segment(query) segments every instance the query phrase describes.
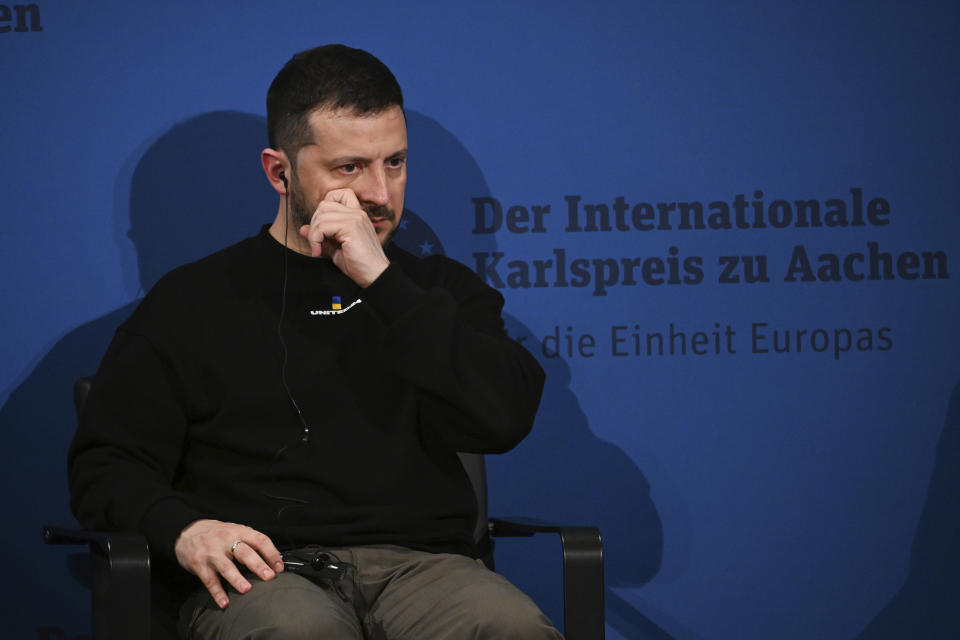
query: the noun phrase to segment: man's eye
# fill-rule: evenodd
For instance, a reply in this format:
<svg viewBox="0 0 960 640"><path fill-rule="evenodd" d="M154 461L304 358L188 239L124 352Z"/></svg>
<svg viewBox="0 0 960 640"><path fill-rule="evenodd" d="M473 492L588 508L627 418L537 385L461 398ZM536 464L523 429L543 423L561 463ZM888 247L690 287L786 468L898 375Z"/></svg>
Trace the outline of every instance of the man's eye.
<svg viewBox="0 0 960 640"><path fill-rule="evenodd" d="M340 170L345 173L354 173L357 169L357 165L354 163L348 163L341 166Z"/></svg>
<svg viewBox="0 0 960 640"><path fill-rule="evenodd" d="M392 158L388 161L388 165L392 168L399 168L404 164L405 160L404 158Z"/></svg>

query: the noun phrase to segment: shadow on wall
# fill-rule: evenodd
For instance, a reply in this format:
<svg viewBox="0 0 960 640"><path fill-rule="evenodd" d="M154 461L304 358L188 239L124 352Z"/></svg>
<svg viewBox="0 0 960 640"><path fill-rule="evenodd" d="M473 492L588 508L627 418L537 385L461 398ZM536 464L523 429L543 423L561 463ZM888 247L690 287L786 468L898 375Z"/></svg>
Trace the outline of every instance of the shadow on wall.
<svg viewBox="0 0 960 640"><path fill-rule="evenodd" d="M488 456L491 515L526 516L568 524L591 524L599 527L604 538L608 624L627 638L666 640L671 637L608 587L637 587L646 584L659 570L663 546L661 521L650 497L650 486L640 470L622 450L595 437L570 387L570 367L562 358L544 358L539 344L530 344L531 332L518 318L505 314L506 329L512 337L528 336L527 345L548 374L535 429L517 449L505 456ZM456 137L432 119L415 112L407 112L411 153L407 203L443 237L448 254L469 264L472 252L496 250L494 235L472 235L471 198L491 196L484 177L472 156ZM555 621L562 617L552 583L545 578L538 582L529 579L523 585ZM542 564L530 562L530 546L522 546L503 563L498 552L498 569L513 576L534 574ZM417 255L424 255L421 238L411 228L396 235L398 244Z"/></svg>
<svg viewBox="0 0 960 640"><path fill-rule="evenodd" d="M920 517L912 548L908 576L903 586L859 636L856 640L932 639L960 637L960 617L956 614L960 601L960 473L960 383L954 387L949 400L945 422L938 445L926 501Z"/></svg>
<svg viewBox="0 0 960 640"><path fill-rule="evenodd" d="M0 471L9 490L8 512L19 515L0 532L5 548L19 550L10 559L8 578L26 595L18 621L27 627L7 629L12 637L69 637L89 628L88 596L83 589L85 564L75 551L45 547L38 536L42 522L73 522L68 510L65 471L66 451L75 426L71 389L75 378L94 372L115 330L136 305L136 301L75 328L50 349L0 410L0 432L8 438ZM136 253L136 268L130 260L123 278L143 293L171 268L208 254L254 234L274 217L278 199L263 177L257 156L266 143L265 118L237 112L211 112L188 119L157 138L136 162L126 199L126 175L118 178L116 217L120 238L129 237ZM570 371L563 359L540 359L548 375L537 429L515 452L491 465L491 511L503 515L521 514L576 524L596 524L605 536L607 586L641 586L651 579L659 568L662 545L660 521L643 474L621 450L594 437L569 385ZM418 255L446 252L464 261L472 251L492 250L493 237L470 235L469 198L490 195L482 171L458 139L429 117L407 111L412 163L407 198L404 227L396 241ZM627 637L670 638L608 588L607 599L610 625ZM531 333L515 318L507 316L508 330L514 336Z"/></svg>
<svg viewBox="0 0 960 640"><path fill-rule="evenodd" d="M528 346L546 372L547 378L535 428L524 442L504 460L503 466L509 468L509 474L490 474L492 508L507 515L525 515L563 524L590 524L598 527L603 537L607 624L625 637L638 640L669 640L673 637L613 591L610 587L639 587L650 581L659 571L663 547L663 533L660 519L650 495L649 483L633 461L619 448L596 437L590 429L588 420L570 388L571 372L568 363L560 357L544 357L540 343L529 343L533 333L517 319L507 314L506 325L511 337L527 336Z"/></svg>
<svg viewBox="0 0 960 640"><path fill-rule="evenodd" d="M89 631L89 595L79 583L86 582L85 563L75 549L45 547L40 539L40 526L46 522L73 523L68 507L65 471L66 451L76 426L71 392L74 379L94 372L116 328L134 308L134 302L77 327L56 343L11 395L0 411L0 431L12 445L5 448L0 469L8 495L8 512L18 516L0 532L4 548L19 550L10 556L8 578L23 595L22 607L13 624L24 624L24 629L5 629L10 637L73 638ZM266 143L265 118L236 112L212 112L186 120L157 138L139 159L131 177L119 176L117 193L129 193L129 198L118 198L115 211L116 223L133 242L138 265L129 264L123 279L146 292L164 272L256 233L260 225L272 221L277 199L263 177L257 156ZM76 580L66 580L68 569Z"/></svg>

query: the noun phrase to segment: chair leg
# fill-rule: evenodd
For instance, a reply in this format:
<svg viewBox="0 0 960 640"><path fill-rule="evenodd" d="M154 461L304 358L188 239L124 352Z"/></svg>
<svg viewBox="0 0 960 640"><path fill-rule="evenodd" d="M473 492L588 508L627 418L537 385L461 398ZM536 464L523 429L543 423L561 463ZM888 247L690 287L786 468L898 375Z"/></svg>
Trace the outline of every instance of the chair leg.
<svg viewBox="0 0 960 640"><path fill-rule="evenodd" d="M93 640L108 640L149 639L151 634L151 604L149 547L145 538L137 534L113 533L89 531L76 528L45 525L42 533L44 541L49 544L89 544L91 559Z"/></svg>
<svg viewBox="0 0 960 640"><path fill-rule="evenodd" d="M601 539L598 530L592 527L564 527L559 532L561 538L563 559L564 605L564 630L567 640L603 640L605 633L603 567Z"/></svg>
<svg viewBox="0 0 960 640"><path fill-rule="evenodd" d="M492 536L528 537L538 533L557 533L561 538L563 561L564 634L567 640L603 640L605 633L604 588L602 540L598 528L588 526L565 526L529 520L507 520L495 518L489 520L489 529Z"/></svg>
<svg viewBox="0 0 960 640"><path fill-rule="evenodd" d="M129 638L150 638L150 605L149 553L145 540L137 536L111 535L105 545L91 544L93 602L93 640Z"/></svg>

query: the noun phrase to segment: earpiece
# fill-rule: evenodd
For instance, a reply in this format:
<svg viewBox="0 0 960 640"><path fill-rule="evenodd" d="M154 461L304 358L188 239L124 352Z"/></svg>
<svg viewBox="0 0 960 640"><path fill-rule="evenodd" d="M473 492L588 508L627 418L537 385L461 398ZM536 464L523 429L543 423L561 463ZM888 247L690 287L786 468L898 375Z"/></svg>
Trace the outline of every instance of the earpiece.
<svg viewBox="0 0 960 640"><path fill-rule="evenodd" d="M311 430L286 381L286 368L288 356L287 347L282 333L282 329L286 306L287 276L287 262L288 258L287 243L287 229L290 217L290 203L289 198L284 198L284 205L285 210L283 235L284 239L284 254L282 274L281 299L281 304L277 328L278 337L280 342L282 355L281 366L281 381L303 427L301 443L309 443ZM289 194L288 182L285 171L281 170L278 175L285 188L285 194Z"/></svg>

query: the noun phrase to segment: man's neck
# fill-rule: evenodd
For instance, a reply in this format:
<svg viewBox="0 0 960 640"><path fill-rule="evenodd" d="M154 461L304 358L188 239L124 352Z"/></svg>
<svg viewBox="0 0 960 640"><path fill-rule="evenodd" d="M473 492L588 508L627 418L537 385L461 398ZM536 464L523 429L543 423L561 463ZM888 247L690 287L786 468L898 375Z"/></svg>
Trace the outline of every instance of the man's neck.
<svg viewBox="0 0 960 640"><path fill-rule="evenodd" d="M311 256L312 254L309 244L306 239L301 236L299 232L299 228L290 223L286 220L285 209L285 203L281 200L277 215L274 221L269 228L269 233L276 241L292 250L304 255Z"/></svg>

